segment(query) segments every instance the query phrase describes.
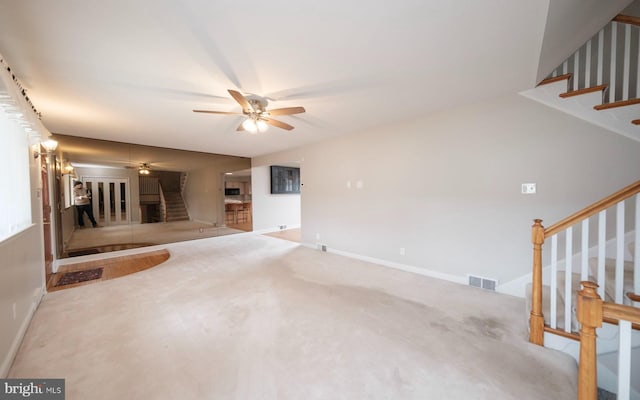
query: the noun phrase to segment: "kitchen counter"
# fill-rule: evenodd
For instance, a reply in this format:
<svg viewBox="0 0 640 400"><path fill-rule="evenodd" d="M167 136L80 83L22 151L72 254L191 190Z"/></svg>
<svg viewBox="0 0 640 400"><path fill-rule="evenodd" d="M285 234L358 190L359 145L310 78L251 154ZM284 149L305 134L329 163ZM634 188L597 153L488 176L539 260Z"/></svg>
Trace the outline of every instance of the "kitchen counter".
<svg viewBox="0 0 640 400"><path fill-rule="evenodd" d="M251 221L252 206L250 201L244 201L232 199L225 199L225 224L233 224L249 222Z"/></svg>

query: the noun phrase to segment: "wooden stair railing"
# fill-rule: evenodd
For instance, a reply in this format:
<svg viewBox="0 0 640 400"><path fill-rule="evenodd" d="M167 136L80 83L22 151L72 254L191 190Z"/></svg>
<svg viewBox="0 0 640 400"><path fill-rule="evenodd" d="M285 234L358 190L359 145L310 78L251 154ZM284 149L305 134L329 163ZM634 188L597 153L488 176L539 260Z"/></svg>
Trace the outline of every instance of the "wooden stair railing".
<svg viewBox="0 0 640 400"><path fill-rule="evenodd" d="M640 17L625 15L620 14L613 18L613 21L628 24L639 26L640 26Z"/></svg>
<svg viewBox="0 0 640 400"><path fill-rule="evenodd" d="M167 208L166 201L161 182L160 184L159 182L160 205L161 221L166 223L167 221Z"/></svg>
<svg viewBox="0 0 640 400"><path fill-rule="evenodd" d="M640 181L638 181L593 204L546 228L542 224L542 219L535 219L532 228L533 258L532 285L532 305L530 315L530 342L539 345L544 345L544 333L545 329L550 330L545 325L542 307L542 249L545 239L552 236L625 200L639 193L640 193Z"/></svg>
<svg viewBox="0 0 640 400"><path fill-rule="evenodd" d="M583 289L578 292L577 309L577 318L581 325L580 336L580 353L578 375L578 400L597 400L597 366L596 329L602 326L604 320L613 320L619 323L620 346L618 352L626 355L619 358L618 387L617 399L629 399L630 382L631 324L640 324L640 308L605 302L601 299L596 290L598 286L595 282L581 281Z"/></svg>

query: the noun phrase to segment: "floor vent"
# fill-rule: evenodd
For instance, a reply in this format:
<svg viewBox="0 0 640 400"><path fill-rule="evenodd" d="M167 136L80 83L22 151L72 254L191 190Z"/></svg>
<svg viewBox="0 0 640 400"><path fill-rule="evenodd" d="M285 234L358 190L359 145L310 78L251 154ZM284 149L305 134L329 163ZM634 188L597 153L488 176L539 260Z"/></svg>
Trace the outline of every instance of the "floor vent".
<svg viewBox="0 0 640 400"><path fill-rule="evenodd" d="M280 225L279 228L281 230L285 230L287 227L287 225Z"/></svg>
<svg viewBox="0 0 640 400"><path fill-rule="evenodd" d="M470 275L468 277L468 284L471 286L480 288L493 291L496 291L497 284L497 280Z"/></svg>

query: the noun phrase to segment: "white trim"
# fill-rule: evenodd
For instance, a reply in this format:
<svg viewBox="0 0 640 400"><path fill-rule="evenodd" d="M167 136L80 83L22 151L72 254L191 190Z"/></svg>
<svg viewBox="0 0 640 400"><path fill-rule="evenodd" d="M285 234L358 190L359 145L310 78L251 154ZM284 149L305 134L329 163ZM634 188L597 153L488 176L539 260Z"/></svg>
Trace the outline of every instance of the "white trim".
<svg viewBox="0 0 640 400"><path fill-rule="evenodd" d="M631 24L626 24L624 32L624 44L623 57L622 92L623 92L621 100L629 100L629 89L631 53Z"/></svg>
<svg viewBox="0 0 640 400"><path fill-rule="evenodd" d="M636 229L634 243L633 252L632 256L634 261L634 293L640 293L640 229ZM635 211L635 227L640 227L640 194L636 194ZM633 303L636 307L640 307L640 302L635 302ZM640 61L640 54L639 59Z"/></svg>
<svg viewBox="0 0 640 400"><path fill-rule="evenodd" d="M571 333L572 305L572 281L573 265L575 265L575 260L576 256L573 252L573 227L566 228L565 239L565 271L564 304L564 328L567 333Z"/></svg>
<svg viewBox="0 0 640 400"><path fill-rule="evenodd" d="M589 259L588 255L589 251L589 223L590 219L587 218L582 221L581 232L581 277L581 281L585 281L589 279Z"/></svg>
<svg viewBox="0 0 640 400"><path fill-rule="evenodd" d="M251 231L251 233L260 234L264 234L278 232L282 231L283 229L280 229L278 225L277 227L267 228L256 230ZM285 229L284 230L297 229L301 228L301 224L296 224L292 225L287 225L287 228ZM314 246L310 246L314 248L316 247Z"/></svg>
<svg viewBox="0 0 640 400"><path fill-rule="evenodd" d="M46 286L43 285L42 287L35 290L31 308L23 320L17 333L0 367L0 378L6 378L28 328L31 321L46 291Z"/></svg>
<svg viewBox="0 0 640 400"><path fill-rule="evenodd" d="M599 213L598 218L598 240L597 245L598 249L597 260L597 265L598 293L603 300L605 297L605 270L606 248L607 244L606 237L606 210L604 210Z"/></svg>
<svg viewBox="0 0 640 400"><path fill-rule="evenodd" d="M619 336L618 359L618 373L617 398L621 400L625 400L630 398L631 372L631 322L626 320L619 320Z"/></svg>
<svg viewBox="0 0 640 400"><path fill-rule="evenodd" d="M403 264L381 259L335 249L327 247L327 252L351 258L376 264L407 272L414 273L420 275L444 280L460 284L467 285L467 279L462 276L453 275L439 272L420 267ZM315 249L317 248L316 243L301 243L303 246Z"/></svg>
<svg viewBox="0 0 640 400"><path fill-rule="evenodd" d="M558 295L557 286L557 257L558 237L557 233L551 237L552 243L551 253L550 290L550 324L553 329L557 329L557 293Z"/></svg>
<svg viewBox="0 0 640 400"><path fill-rule="evenodd" d="M611 23L611 45L610 66L609 89L609 103L615 102L616 82L616 74L617 40L617 24L614 20Z"/></svg>
<svg viewBox="0 0 640 400"><path fill-rule="evenodd" d="M623 292L624 288L624 272L625 250L625 243L627 243L626 236L624 232L625 226L625 200L618 202L616 209L616 250L615 255L616 262L615 271L615 302L619 304L624 304L624 296Z"/></svg>

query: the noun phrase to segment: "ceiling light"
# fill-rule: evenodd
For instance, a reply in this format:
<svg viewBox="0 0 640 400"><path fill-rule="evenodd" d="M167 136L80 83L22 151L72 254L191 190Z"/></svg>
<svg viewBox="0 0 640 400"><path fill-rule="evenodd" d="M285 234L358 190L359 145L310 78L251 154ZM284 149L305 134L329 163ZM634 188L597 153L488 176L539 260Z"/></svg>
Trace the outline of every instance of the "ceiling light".
<svg viewBox="0 0 640 400"><path fill-rule="evenodd" d="M142 163L139 168L139 174L142 175L149 175L150 173L150 168L148 164L146 163Z"/></svg>
<svg viewBox="0 0 640 400"><path fill-rule="evenodd" d="M64 168L65 173L70 174L73 172L74 168L69 161L66 161L64 165L65 165Z"/></svg>
<svg viewBox="0 0 640 400"><path fill-rule="evenodd" d="M261 132L265 132L268 128L268 126L266 122L260 119L256 122L256 123L258 131Z"/></svg>
<svg viewBox="0 0 640 400"><path fill-rule="evenodd" d="M242 127L247 131L252 133L256 133L258 129L258 128L255 121L253 119L249 118L242 123Z"/></svg>
<svg viewBox="0 0 640 400"><path fill-rule="evenodd" d="M34 150L33 157L37 158L41 155L47 155L53 153L57 147L58 143L58 142L52 139L48 139L48 140L41 142L40 144L45 150L44 154Z"/></svg>
<svg viewBox="0 0 640 400"><path fill-rule="evenodd" d="M41 143L47 152L51 152L55 150L57 148L58 142L52 139L49 139Z"/></svg>
<svg viewBox="0 0 640 400"><path fill-rule="evenodd" d="M268 130L268 125L264 120L260 119L255 116L251 116L245 120L242 124L243 129L251 133L255 133L264 132Z"/></svg>

